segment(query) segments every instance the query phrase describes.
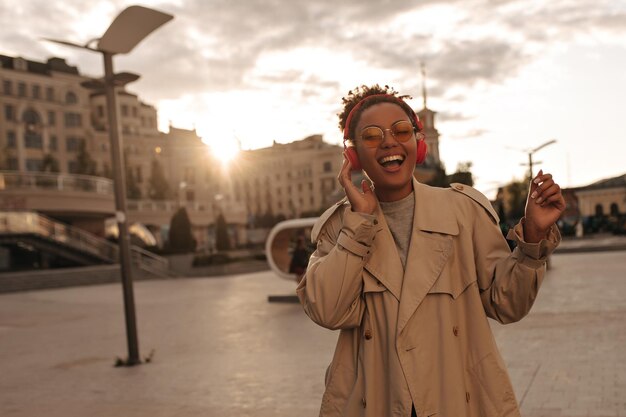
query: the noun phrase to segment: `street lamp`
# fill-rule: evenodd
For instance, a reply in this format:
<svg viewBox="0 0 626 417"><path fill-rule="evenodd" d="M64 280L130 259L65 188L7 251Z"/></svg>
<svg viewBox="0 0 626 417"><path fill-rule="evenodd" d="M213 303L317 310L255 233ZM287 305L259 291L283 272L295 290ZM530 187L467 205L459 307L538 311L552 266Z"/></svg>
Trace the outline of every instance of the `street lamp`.
<svg viewBox="0 0 626 417"><path fill-rule="evenodd" d="M104 61L104 78L100 80L91 80L84 83L87 88L103 89L106 94L114 183L116 210L116 218L119 229L120 262L123 287L127 338L128 346L128 358L124 365L129 366L140 364L133 290L130 244L126 212L125 177L123 147L121 143L115 88L136 80L139 76L128 73L113 74L113 56L117 54L125 54L131 52L137 44L155 30L173 18L174 16L141 6L130 6L124 10L116 17L102 37L90 40L84 46L67 41L44 38L48 41L64 45L102 53ZM95 41L97 46L92 46Z"/></svg>
<svg viewBox="0 0 626 417"><path fill-rule="evenodd" d="M506 147L510 149L515 149L515 150L524 152L528 154L528 163L522 163L521 165L529 167L530 179L533 180L533 154L542 149L548 146L557 142L555 138L544 143L533 149L526 149L524 150L516 148ZM534 162L537 163L539 162Z"/></svg>

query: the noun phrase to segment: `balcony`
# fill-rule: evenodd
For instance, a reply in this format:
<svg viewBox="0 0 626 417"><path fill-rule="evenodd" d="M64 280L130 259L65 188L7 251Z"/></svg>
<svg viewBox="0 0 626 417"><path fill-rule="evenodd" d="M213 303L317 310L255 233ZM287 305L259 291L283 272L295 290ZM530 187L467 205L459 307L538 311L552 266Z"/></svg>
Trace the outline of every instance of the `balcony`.
<svg viewBox="0 0 626 417"><path fill-rule="evenodd" d="M31 210L49 214L85 215L108 216L114 214L114 204L113 181L107 178L82 175L32 172L0 171L0 210Z"/></svg>

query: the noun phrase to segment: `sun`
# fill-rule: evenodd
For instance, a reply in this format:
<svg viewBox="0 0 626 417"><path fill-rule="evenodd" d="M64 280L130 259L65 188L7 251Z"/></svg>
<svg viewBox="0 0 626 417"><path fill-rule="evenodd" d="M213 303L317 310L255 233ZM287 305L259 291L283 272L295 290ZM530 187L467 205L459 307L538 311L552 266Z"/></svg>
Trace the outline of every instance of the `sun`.
<svg viewBox="0 0 626 417"><path fill-rule="evenodd" d="M224 168L227 168L230 164L237 156L239 152L239 148L235 142L236 141L218 141L210 144L211 152L216 159L218 159Z"/></svg>

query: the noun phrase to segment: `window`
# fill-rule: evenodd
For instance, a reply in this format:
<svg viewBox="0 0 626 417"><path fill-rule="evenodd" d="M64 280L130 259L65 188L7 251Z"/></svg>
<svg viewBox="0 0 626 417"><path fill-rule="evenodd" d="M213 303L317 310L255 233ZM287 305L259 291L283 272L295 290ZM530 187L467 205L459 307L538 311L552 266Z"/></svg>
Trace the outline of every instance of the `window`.
<svg viewBox="0 0 626 417"><path fill-rule="evenodd" d="M41 87L38 85L33 85L32 88L32 95L34 99L40 99L41 95Z"/></svg>
<svg viewBox="0 0 626 417"><path fill-rule="evenodd" d="M97 113L98 117L104 117L104 106L102 105L98 105L97 108Z"/></svg>
<svg viewBox="0 0 626 417"><path fill-rule="evenodd" d="M121 108L121 112L123 117L127 117L128 115L128 106L126 105L122 105Z"/></svg>
<svg viewBox="0 0 626 417"><path fill-rule="evenodd" d="M7 161L8 169L11 170L18 170L19 168L19 163L17 158L8 158Z"/></svg>
<svg viewBox="0 0 626 417"><path fill-rule="evenodd" d="M145 127L145 118L146 117L142 116L140 118L140 125L143 127Z"/></svg>
<svg viewBox="0 0 626 417"><path fill-rule="evenodd" d="M9 130L8 132L7 130L7 147L12 148L16 148L17 146L16 135L14 131Z"/></svg>
<svg viewBox="0 0 626 417"><path fill-rule="evenodd" d="M82 125L82 116L80 113L66 112L65 115L65 127L81 127Z"/></svg>
<svg viewBox="0 0 626 417"><path fill-rule="evenodd" d="M41 134L35 131L26 131L24 134L24 142L26 148L35 149L43 149L43 142Z"/></svg>
<svg viewBox="0 0 626 417"><path fill-rule="evenodd" d="M77 174L78 172L78 163L75 161L70 161L68 164L68 172L72 174Z"/></svg>
<svg viewBox="0 0 626 417"><path fill-rule="evenodd" d="M603 206L601 204L597 204L595 207L595 215L598 217L602 217L604 215L603 210Z"/></svg>
<svg viewBox="0 0 626 417"><path fill-rule="evenodd" d="M22 115L22 121L26 124L28 129L32 129L40 125L41 125L41 119L38 113L35 111L31 109L27 109Z"/></svg>
<svg viewBox="0 0 626 417"><path fill-rule="evenodd" d="M618 217L619 215L620 214L618 205L616 203L612 203L610 206L610 212L611 216L613 216Z"/></svg>
<svg viewBox="0 0 626 417"><path fill-rule="evenodd" d="M332 172L332 163L329 161L325 161L323 165L323 171L326 172Z"/></svg>
<svg viewBox="0 0 626 417"><path fill-rule="evenodd" d="M56 151L58 146L57 143L57 137L53 135L51 137L50 135L49 145L48 147L50 151Z"/></svg>
<svg viewBox="0 0 626 417"><path fill-rule="evenodd" d="M66 150L69 151L78 151L80 146L80 139L76 137L67 137L66 140Z"/></svg>
<svg viewBox="0 0 626 417"><path fill-rule="evenodd" d="M132 107L132 113L133 117L135 117L136 119L137 115L137 109L136 107Z"/></svg>
<svg viewBox="0 0 626 417"><path fill-rule="evenodd" d="M72 92L68 92L66 95L66 99L65 100L67 104L74 104L78 103L78 99L76 94Z"/></svg>
<svg viewBox="0 0 626 417"><path fill-rule="evenodd" d="M54 101L54 89L51 87L47 87L46 90L46 100L50 101Z"/></svg>
<svg viewBox="0 0 626 417"><path fill-rule="evenodd" d="M5 120L10 121L15 121L15 110L14 106L10 105L5 105Z"/></svg>
<svg viewBox="0 0 626 417"><path fill-rule="evenodd" d="M18 85L18 96L21 97L26 97L26 84L23 82L19 82Z"/></svg>
<svg viewBox="0 0 626 417"><path fill-rule="evenodd" d="M3 83L3 93L6 95L12 95L13 93L13 85L12 81L8 80L4 80Z"/></svg>
<svg viewBox="0 0 626 417"><path fill-rule="evenodd" d="M43 161L40 159L26 159L26 170L29 171L41 171L43 166Z"/></svg>
<svg viewBox="0 0 626 417"><path fill-rule="evenodd" d="M51 126L55 126L56 122L55 113L54 111L48 111L48 125Z"/></svg>
<svg viewBox="0 0 626 417"><path fill-rule="evenodd" d="M194 191L190 190L187 190L186 193L186 201L194 201L195 199L195 195Z"/></svg>
<svg viewBox="0 0 626 417"><path fill-rule="evenodd" d="M141 166L137 166L136 169L136 174L135 176L138 183L142 183L143 181L142 171L142 167Z"/></svg>

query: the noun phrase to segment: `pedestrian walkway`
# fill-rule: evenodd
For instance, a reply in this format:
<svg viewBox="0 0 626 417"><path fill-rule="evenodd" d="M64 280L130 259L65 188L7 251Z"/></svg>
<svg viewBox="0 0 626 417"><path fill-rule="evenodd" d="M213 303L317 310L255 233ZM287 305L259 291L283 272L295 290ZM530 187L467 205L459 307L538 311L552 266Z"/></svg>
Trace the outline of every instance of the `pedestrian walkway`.
<svg viewBox="0 0 626 417"><path fill-rule="evenodd" d="M267 303L267 296L293 293L295 283L276 279L269 271L214 279L181 279L137 282L135 287L140 347L143 357L155 350L151 363L131 368L113 368L115 358L126 354L121 285L112 284L0 295L0 416L12 416L164 416L207 416L304 417L317 415L324 386L324 373L332 354L337 333L320 328L310 321L297 304ZM626 416L626 252L557 254L531 314L519 323L506 326L492 324L525 417Z"/></svg>

